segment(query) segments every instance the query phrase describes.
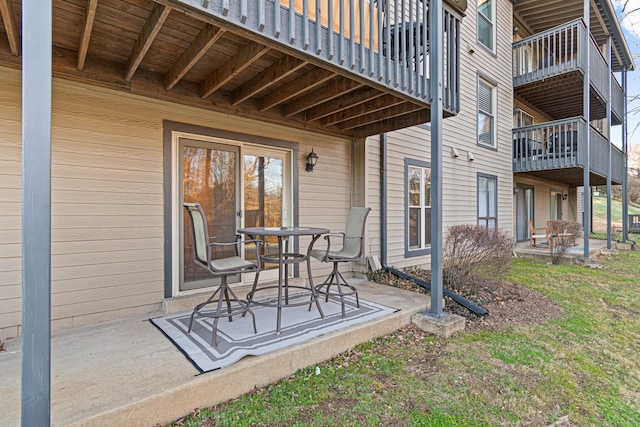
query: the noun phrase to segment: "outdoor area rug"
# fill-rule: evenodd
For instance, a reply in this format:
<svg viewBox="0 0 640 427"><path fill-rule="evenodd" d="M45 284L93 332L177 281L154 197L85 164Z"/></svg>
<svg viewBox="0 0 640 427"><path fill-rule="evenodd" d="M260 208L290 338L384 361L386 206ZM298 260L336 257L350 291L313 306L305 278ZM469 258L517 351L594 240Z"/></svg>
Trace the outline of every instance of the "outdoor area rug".
<svg viewBox="0 0 640 427"><path fill-rule="evenodd" d="M201 373L229 366L247 355L262 355L335 331L372 320L398 310L360 299L360 308L356 307L354 298L347 297L345 306L346 318L342 319L340 302L331 299L327 302L322 299L321 304L325 317L321 319L315 303L309 312L307 305L284 307L282 311L282 324L280 336L275 334L277 309L273 307L253 306L251 310L255 313L258 333L254 334L251 317L248 313L244 318L238 315L230 323L227 317L220 318L218 324L217 347L211 347L213 319L196 316L192 331L188 333L191 311L151 319L152 323L162 331L194 365Z"/></svg>

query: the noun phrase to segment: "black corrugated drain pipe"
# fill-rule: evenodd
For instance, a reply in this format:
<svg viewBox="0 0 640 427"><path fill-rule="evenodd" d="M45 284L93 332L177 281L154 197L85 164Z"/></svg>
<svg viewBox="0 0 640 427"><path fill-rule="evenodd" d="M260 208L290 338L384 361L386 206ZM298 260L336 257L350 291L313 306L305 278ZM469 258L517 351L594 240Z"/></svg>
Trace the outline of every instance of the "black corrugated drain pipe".
<svg viewBox="0 0 640 427"><path fill-rule="evenodd" d="M482 316L488 315L489 313L481 307L453 292L447 289L443 289L443 294L450 297L453 301L466 308L475 314ZM430 290L431 287L430 283L388 266L383 265L383 269L396 276L403 279L412 281L421 287Z"/></svg>

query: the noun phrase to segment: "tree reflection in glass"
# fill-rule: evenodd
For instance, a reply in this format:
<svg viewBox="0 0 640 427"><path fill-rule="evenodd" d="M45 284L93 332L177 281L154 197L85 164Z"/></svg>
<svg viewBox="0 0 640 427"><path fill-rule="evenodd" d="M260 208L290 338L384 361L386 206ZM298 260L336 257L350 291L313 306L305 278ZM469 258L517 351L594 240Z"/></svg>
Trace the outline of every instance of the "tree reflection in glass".
<svg viewBox="0 0 640 427"><path fill-rule="evenodd" d="M282 226L283 194L283 160L279 158L250 155L244 155L244 227L271 227ZM259 236L264 241L263 252L272 252L277 251L277 238L273 236ZM247 247L245 252L248 256L255 253L252 248Z"/></svg>
<svg viewBox="0 0 640 427"><path fill-rule="evenodd" d="M201 204L207 218L209 234L217 241L226 242L234 242L236 230L236 152L230 151L183 145L182 150L183 190L183 201L188 202L197 202ZM184 221L184 284L210 278L210 274L195 264L193 258L193 239L190 221ZM231 246L224 250L218 249L212 254L214 259L233 255L233 247Z"/></svg>

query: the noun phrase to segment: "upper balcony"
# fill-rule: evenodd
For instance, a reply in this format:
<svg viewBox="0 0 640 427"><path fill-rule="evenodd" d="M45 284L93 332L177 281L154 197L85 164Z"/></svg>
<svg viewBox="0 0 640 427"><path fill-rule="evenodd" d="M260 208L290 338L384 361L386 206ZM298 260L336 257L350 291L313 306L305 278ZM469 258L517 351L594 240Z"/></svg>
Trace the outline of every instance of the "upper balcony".
<svg viewBox="0 0 640 427"><path fill-rule="evenodd" d="M589 49L590 79L590 116L591 120L606 118L609 95L609 82L611 82L611 100L612 124L622 124L624 110L622 89L609 69L608 63L593 38L589 37L590 43L585 43L586 26L581 18L536 34L513 44L513 82L515 94L556 119L583 115L583 87L587 48Z"/></svg>
<svg viewBox="0 0 640 427"><path fill-rule="evenodd" d="M613 184L621 184L623 177L623 153L597 130L587 124L581 116L513 129L513 173L525 173L547 179L564 183L573 187L582 185L584 181L584 169L587 164L586 159L586 132L589 131L589 143L590 151L589 159L590 181L591 185L606 185L606 178L609 174L609 152L611 152L611 178Z"/></svg>
<svg viewBox="0 0 640 427"><path fill-rule="evenodd" d="M430 118L429 63L429 0L86 0L53 0L53 72L55 76L182 104L338 136L361 137L428 122ZM443 44L444 60L443 103L445 118L459 111L459 47L461 12L447 4L444 8ZM21 0L7 0L0 27L0 65L21 67L20 32Z"/></svg>

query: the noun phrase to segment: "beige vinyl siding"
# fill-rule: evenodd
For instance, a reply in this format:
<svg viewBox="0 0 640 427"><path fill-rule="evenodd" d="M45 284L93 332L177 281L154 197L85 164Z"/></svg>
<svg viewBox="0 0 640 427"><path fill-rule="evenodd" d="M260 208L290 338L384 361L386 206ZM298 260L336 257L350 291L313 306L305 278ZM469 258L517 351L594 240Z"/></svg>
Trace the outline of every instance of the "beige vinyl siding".
<svg viewBox="0 0 640 427"><path fill-rule="evenodd" d="M509 0L497 0L497 54L493 54L478 44L476 34L476 2L468 2L469 7L461 25L460 76L461 109L458 115L443 120L443 234L450 225L466 223L477 224L477 174L481 173L498 176L498 226L512 234L513 208L512 140L513 98L511 71L512 6ZM388 196L387 203L388 217L387 232L388 236L387 263L400 268L430 263L430 256L405 257L404 242L405 237L404 164L405 158L430 161L430 132L419 126L388 133ZM479 75L495 83L497 87L497 107L496 118L497 150L477 146L477 87ZM378 150L378 138L372 137L367 140L370 152ZM368 175L371 188L379 178L373 170ZM451 148L456 148L459 153L458 159L451 156ZM472 152L475 160L467 161L467 152ZM369 195L372 200L380 196L373 192ZM380 165L369 163L372 170ZM469 53L468 48L472 48L475 53Z"/></svg>
<svg viewBox="0 0 640 427"><path fill-rule="evenodd" d="M241 132L299 143L299 195L300 224L325 227L342 232L351 203L352 157L350 141L144 98L58 79L53 80L52 145L52 316L54 328L112 319L127 315L159 310L164 297L163 119L234 132ZM21 102L20 71L0 67L0 170L0 338L18 335L21 316ZM313 148L320 158L313 173L305 172L306 155ZM314 275L328 274L330 267L314 262ZM301 248L308 242L301 238ZM301 269L301 275L306 277L306 269Z"/></svg>
<svg viewBox="0 0 640 427"><path fill-rule="evenodd" d="M17 335L17 329L14 325L20 321L21 271L21 178L20 174L21 168L21 90L18 78L7 80L0 77L0 127L1 131L0 136L0 337ZM19 72L13 70L13 74L19 77Z"/></svg>
<svg viewBox="0 0 640 427"><path fill-rule="evenodd" d="M534 124L540 124L551 120L550 117L542 113L537 109L529 104L521 100L514 99L514 108L519 108L523 111L534 117Z"/></svg>
<svg viewBox="0 0 640 427"><path fill-rule="evenodd" d="M513 185L520 184L533 186L534 190L534 221L536 228L543 228L550 218L551 212L551 192L554 191L569 195L568 199L562 201L562 207L563 219L574 221L581 216L580 206L576 202L576 193L575 189L571 189L567 186L553 181L523 176L517 176ZM516 205L514 201L514 234L515 232Z"/></svg>
<svg viewBox="0 0 640 427"><path fill-rule="evenodd" d="M374 255L380 257L381 251L381 208L382 206L380 197L382 166L380 162L380 138L377 136L366 140L365 145L367 167L365 173L364 179L366 180L367 192L365 198L364 205L372 209L367 219L367 238L365 248L366 255Z"/></svg>

